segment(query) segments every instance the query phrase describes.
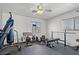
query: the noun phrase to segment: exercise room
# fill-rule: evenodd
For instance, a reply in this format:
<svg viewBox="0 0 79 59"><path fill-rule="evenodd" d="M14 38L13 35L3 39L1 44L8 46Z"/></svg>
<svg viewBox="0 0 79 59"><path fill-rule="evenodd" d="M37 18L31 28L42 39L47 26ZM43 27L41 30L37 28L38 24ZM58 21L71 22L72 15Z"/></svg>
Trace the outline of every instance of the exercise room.
<svg viewBox="0 0 79 59"><path fill-rule="evenodd" d="M79 55L79 3L0 3L0 55Z"/></svg>

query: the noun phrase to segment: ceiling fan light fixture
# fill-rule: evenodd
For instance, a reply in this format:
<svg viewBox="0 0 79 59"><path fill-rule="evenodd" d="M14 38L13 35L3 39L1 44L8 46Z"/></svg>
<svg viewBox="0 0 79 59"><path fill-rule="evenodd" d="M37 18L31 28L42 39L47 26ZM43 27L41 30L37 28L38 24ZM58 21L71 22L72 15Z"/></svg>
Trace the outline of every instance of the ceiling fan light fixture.
<svg viewBox="0 0 79 59"><path fill-rule="evenodd" d="M37 5L35 9L31 11L35 14L43 14L45 12L52 12L52 10L50 9L43 8L45 7L41 4L40 4L38 5Z"/></svg>
<svg viewBox="0 0 79 59"><path fill-rule="evenodd" d="M44 11L37 11L38 14L40 14L44 13Z"/></svg>
<svg viewBox="0 0 79 59"><path fill-rule="evenodd" d="M44 9L42 5L38 5L36 10L38 14L40 14L44 13L45 10Z"/></svg>

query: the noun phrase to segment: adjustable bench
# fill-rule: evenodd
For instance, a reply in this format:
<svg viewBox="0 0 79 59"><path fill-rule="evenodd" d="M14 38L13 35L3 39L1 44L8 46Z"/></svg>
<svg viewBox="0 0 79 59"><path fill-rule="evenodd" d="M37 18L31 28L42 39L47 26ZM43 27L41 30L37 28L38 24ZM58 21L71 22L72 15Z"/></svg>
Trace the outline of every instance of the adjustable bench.
<svg viewBox="0 0 79 59"><path fill-rule="evenodd" d="M57 42L58 45L58 40L59 42L60 38L56 38L52 40L48 40L47 42L47 46L51 48L52 47L54 47L53 43L52 45L51 47L51 43L55 42L54 43Z"/></svg>

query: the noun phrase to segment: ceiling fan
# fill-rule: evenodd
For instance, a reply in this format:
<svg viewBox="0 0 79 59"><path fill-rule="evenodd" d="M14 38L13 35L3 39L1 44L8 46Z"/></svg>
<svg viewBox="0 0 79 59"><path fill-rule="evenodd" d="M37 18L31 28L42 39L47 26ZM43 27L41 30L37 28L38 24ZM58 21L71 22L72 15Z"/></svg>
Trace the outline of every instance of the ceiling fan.
<svg viewBox="0 0 79 59"><path fill-rule="evenodd" d="M51 9L47 9L42 5L44 4L39 4L35 7L36 8L32 10L32 13L41 14L45 12L52 12L52 10Z"/></svg>

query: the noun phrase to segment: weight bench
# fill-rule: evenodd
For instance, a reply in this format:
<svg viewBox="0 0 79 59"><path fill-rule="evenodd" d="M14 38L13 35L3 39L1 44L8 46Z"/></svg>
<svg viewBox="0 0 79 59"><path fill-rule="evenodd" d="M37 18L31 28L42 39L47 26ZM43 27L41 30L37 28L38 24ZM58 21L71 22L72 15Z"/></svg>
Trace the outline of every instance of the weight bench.
<svg viewBox="0 0 79 59"><path fill-rule="evenodd" d="M51 48L52 47L55 47L52 43L52 46L51 45L51 43L55 42L54 43L56 42L58 45L58 40L59 42L60 38L56 38L52 40L48 40L47 42L47 46Z"/></svg>

